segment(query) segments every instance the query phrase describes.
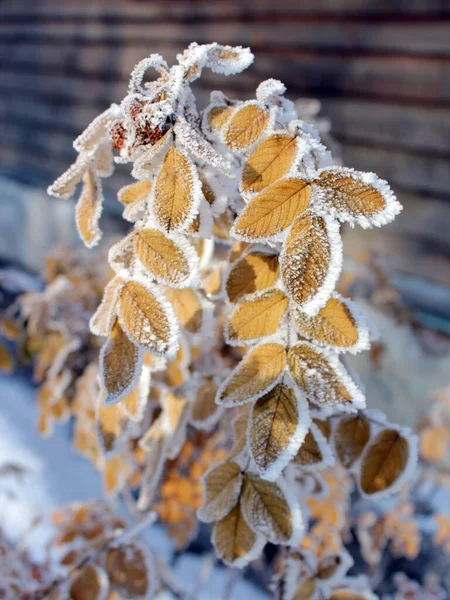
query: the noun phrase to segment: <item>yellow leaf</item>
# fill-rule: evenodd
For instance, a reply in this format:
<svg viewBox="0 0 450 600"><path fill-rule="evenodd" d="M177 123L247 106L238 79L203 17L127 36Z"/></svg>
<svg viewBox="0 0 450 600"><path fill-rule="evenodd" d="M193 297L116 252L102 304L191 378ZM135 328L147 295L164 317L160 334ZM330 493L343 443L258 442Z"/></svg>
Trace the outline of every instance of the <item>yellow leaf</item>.
<svg viewBox="0 0 450 600"><path fill-rule="evenodd" d="M238 503L226 516L215 524L212 535L212 539L216 552L220 559L230 566L243 567L258 554L263 545L263 541L260 536L254 533L245 520L242 513L240 503Z"/></svg>
<svg viewBox="0 0 450 600"><path fill-rule="evenodd" d="M207 378L197 390L195 398L191 405L191 421L197 428L206 429L210 429L216 420L216 416L219 414L219 408L215 401L217 390L217 385L213 378Z"/></svg>
<svg viewBox="0 0 450 600"><path fill-rule="evenodd" d="M324 305L333 291L340 272L342 261L342 248L338 231L331 223L309 212L303 216L300 216L294 223L284 246L280 260L282 277L289 297L307 312L313 314Z"/></svg>
<svg viewBox="0 0 450 600"><path fill-rule="evenodd" d="M212 107L209 111L207 119L211 131L215 132L219 131L224 128L230 118L233 111L233 107L225 105L221 105Z"/></svg>
<svg viewBox="0 0 450 600"><path fill-rule="evenodd" d="M274 254L268 254L264 252L249 252L235 264L228 276L226 283L226 291L230 302L235 303L244 296L257 291L261 291L274 285L278 277L278 255Z"/></svg>
<svg viewBox="0 0 450 600"><path fill-rule="evenodd" d="M307 342L300 342L291 348L288 354L288 363L291 374L299 387L306 395L308 400L317 404L331 406L353 404L358 407L364 405L364 398L339 361L336 355L329 354Z"/></svg>
<svg viewBox="0 0 450 600"><path fill-rule="evenodd" d="M307 209L310 195L310 187L307 181L299 178L283 178L253 197L235 223L232 231L235 237L249 241L258 241L271 238L281 233L291 225L293 221Z"/></svg>
<svg viewBox="0 0 450 600"><path fill-rule="evenodd" d="M121 408L120 404L116 404L109 406L104 406L102 394L98 400L96 418L97 433L103 449L106 454L110 454L116 451L129 430L130 425L130 421Z"/></svg>
<svg viewBox="0 0 450 600"><path fill-rule="evenodd" d="M103 600L108 592L109 586L108 578L105 572L99 567L93 564L87 564L77 571L70 584L69 592L71 600Z"/></svg>
<svg viewBox="0 0 450 600"><path fill-rule="evenodd" d="M222 291L222 281L223 277L224 263L219 263L221 264L216 265L214 269L203 278L202 283L202 287L206 293L207 297L212 299L220 295Z"/></svg>
<svg viewBox="0 0 450 600"><path fill-rule="evenodd" d="M230 251L229 259L228 260L229 264L230 264L234 263L237 259L241 257L250 246L249 242L238 241L233 244L233 245Z"/></svg>
<svg viewBox="0 0 450 600"><path fill-rule="evenodd" d="M307 339L335 349L339 351L368 349L369 343L369 333L367 328L360 325L357 320L355 304L334 294L314 317L310 317L296 308L292 312L294 322L300 334Z"/></svg>
<svg viewBox="0 0 450 600"><path fill-rule="evenodd" d="M271 290L261 294L258 298L241 302L235 308L229 319L227 327L227 337L230 342L244 342L255 341L261 338L275 333L288 307L288 300L281 290Z"/></svg>
<svg viewBox="0 0 450 600"><path fill-rule="evenodd" d="M136 231L133 237L134 249L137 257L146 269L160 281L172 285L180 285L185 284L191 275L191 264L186 254L174 240L167 237L161 232L155 229L142 229ZM192 249L190 260L196 255Z"/></svg>
<svg viewBox="0 0 450 600"><path fill-rule="evenodd" d="M93 247L98 243L101 237L101 233L98 224L102 208L103 196L99 179L93 171L88 170L84 176L83 181L84 181L81 194L77 202L75 211L76 217L76 222L79 234L87 247Z"/></svg>
<svg viewBox="0 0 450 600"><path fill-rule="evenodd" d="M276 133L271 135L264 139L250 155L245 163L242 175L241 189L245 192L259 192L279 179L287 173L293 164L297 150L296 138L287 134Z"/></svg>
<svg viewBox="0 0 450 600"><path fill-rule="evenodd" d="M330 600L371 600L374 596L361 591L352 590L351 588L343 587L333 591L330 597Z"/></svg>
<svg viewBox="0 0 450 600"><path fill-rule="evenodd" d="M196 188L200 186L195 168L186 156L176 148L172 146L168 151L156 180L153 203L153 212L158 225L166 232L174 232L186 229L194 219L200 198Z"/></svg>
<svg viewBox="0 0 450 600"><path fill-rule="evenodd" d="M285 496L279 486L275 483L263 480L254 473L246 473L244 478L243 491L241 502L242 511L245 518L248 523L255 531L259 532L269 539L272 543L276 544L280 543L285 544L291 539L293 532L293 527L291 510Z"/></svg>
<svg viewBox="0 0 450 600"><path fill-rule="evenodd" d="M116 319L108 339L102 348L100 355L100 366L103 386L106 392L105 401L106 404L111 404L118 401L123 397L131 390L140 374L142 362L142 352L127 336Z"/></svg>
<svg viewBox="0 0 450 600"><path fill-rule="evenodd" d="M276 479L283 469L298 450L307 432L307 424L304 431L303 426L299 426L299 406L293 389L280 382L270 391L254 402L251 413L248 434L250 451L260 473L265 479L272 480Z"/></svg>
<svg viewBox="0 0 450 600"><path fill-rule="evenodd" d="M340 554L332 554L321 558L318 563L316 570L316 576L321 580L330 578L334 576L341 565L342 561Z"/></svg>
<svg viewBox="0 0 450 600"><path fill-rule="evenodd" d="M392 486L403 474L407 466L410 453L409 444L407 440L397 431L393 429L384 429L375 437L367 447L362 458L360 470L360 483L362 491L367 494L372 494L384 491Z"/></svg>
<svg viewBox="0 0 450 600"><path fill-rule="evenodd" d="M334 433L334 442L337 456L341 464L347 469L351 467L361 455L370 438L370 423L361 412L354 416L342 417L337 424Z"/></svg>
<svg viewBox="0 0 450 600"><path fill-rule="evenodd" d="M364 227L383 225L391 221L401 211L401 206L396 200L390 188L386 182L369 173L364 173L341 167L327 167L319 172L318 177L312 182L318 193L318 200L337 218L341 220L359 224Z"/></svg>
<svg viewBox="0 0 450 600"><path fill-rule="evenodd" d="M292 598L292 600L312 600L315 596L317 585L315 578L311 577L303 577L299 585Z"/></svg>
<svg viewBox="0 0 450 600"><path fill-rule="evenodd" d="M114 496L122 489L129 471L122 455L119 454L105 461L103 469L103 478L105 493L109 496Z"/></svg>
<svg viewBox="0 0 450 600"><path fill-rule="evenodd" d="M144 179L135 183L125 186L120 189L118 193L118 198L120 202L126 206L142 200L148 196L151 190L152 186L152 181Z"/></svg>
<svg viewBox="0 0 450 600"><path fill-rule="evenodd" d="M307 434L298 452L294 458L293 463L297 464L303 467L307 467L322 462L323 458L322 452L318 443L315 438L310 429Z"/></svg>
<svg viewBox="0 0 450 600"><path fill-rule="evenodd" d="M6 316L2 316L0 323L0 328L1 332L7 339L11 340L15 340L19 339L21 334L22 330L18 323L12 319Z"/></svg>
<svg viewBox="0 0 450 600"><path fill-rule="evenodd" d="M14 365L14 361L12 356L4 343L0 339L0 371L6 373L10 373L13 369Z"/></svg>
<svg viewBox="0 0 450 600"><path fill-rule="evenodd" d="M199 296L194 290L189 288L183 289L168 288L164 291L167 297L172 304L181 326L191 333L196 333L201 329L203 318L203 307Z"/></svg>
<svg viewBox="0 0 450 600"><path fill-rule="evenodd" d="M114 323L116 316L116 305L119 292L123 284L123 280L116 276L108 283L104 291L102 301L90 321L90 330L96 335L101 335L105 336L109 335Z"/></svg>
<svg viewBox="0 0 450 600"><path fill-rule="evenodd" d="M171 315L167 303L158 298L143 285L135 281L130 280L125 282L119 293L119 301L118 305L120 322L122 326L134 341L148 351L161 355L165 355L173 353L175 342L175 331Z"/></svg>
<svg viewBox="0 0 450 600"><path fill-rule="evenodd" d="M242 483L241 467L237 463L227 461L209 470L203 478L203 503L198 512L198 517L204 522L213 522L218 521L227 515L235 506L238 501Z"/></svg>
<svg viewBox="0 0 450 600"><path fill-rule="evenodd" d="M271 343L258 345L249 352L224 382L221 387L218 394L218 402L227 406L233 406L253 399L269 391L279 380L283 373L286 363L286 349L280 344Z"/></svg>
<svg viewBox="0 0 450 600"><path fill-rule="evenodd" d="M108 575L112 589L120 593L124 597L136 600L153 597L150 592L154 586L151 578L156 576L150 570L149 551L144 546L136 543L130 543L125 545L121 545L117 547L111 547L107 550L105 558L105 569Z"/></svg>
<svg viewBox="0 0 450 600"><path fill-rule="evenodd" d="M269 111L254 104L245 104L234 113L228 123L223 135L225 143L231 148L236 151L244 150L249 147L261 137L265 130L269 122Z"/></svg>

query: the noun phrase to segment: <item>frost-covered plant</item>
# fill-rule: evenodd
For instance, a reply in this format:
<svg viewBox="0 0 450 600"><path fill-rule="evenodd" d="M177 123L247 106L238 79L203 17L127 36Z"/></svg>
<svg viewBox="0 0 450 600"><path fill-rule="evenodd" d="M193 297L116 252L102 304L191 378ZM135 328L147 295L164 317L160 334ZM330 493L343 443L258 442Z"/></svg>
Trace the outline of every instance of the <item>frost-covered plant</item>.
<svg viewBox="0 0 450 600"><path fill-rule="evenodd" d="M213 526L212 539L219 557L229 565L243 567L260 554L267 541L296 549L304 532L303 519L308 496L319 483L318 471L339 461L354 477L362 494L376 498L399 487L406 480L416 460L416 440L406 429L390 424L383 416L365 410L365 396L348 371L346 355L369 348L370 330L357 306L334 290L342 268L341 223L368 228L389 223L402 210L387 183L373 174L336 166L314 127L299 119L282 83L271 78L258 86L255 100L240 102L213 91L210 105L199 115L190 85L207 68L229 76L248 67L254 59L249 50L224 46L191 44L171 69L158 54L141 61L133 71L126 99L98 116L73 144L80 155L74 165L48 189L51 194L68 198L82 179L83 183L76 210L79 233L89 247L100 240L101 178L112 174L114 149L117 163L131 163L135 182L119 190L118 198L124 205L124 218L134 224L129 234L109 251L109 262L115 273L90 324L92 333L106 337L97 366L88 374L92 392L98 386L96 426L116 492L135 470L131 485L139 488L138 510L146 511L155 501L167 461L176 459L193 430L224 431L232 420L235 445L228 444L226 459L209 469L203 477L203 502L197 516ZM319 589L335 598L348 597L343 566L318 585L322 566L313 564L308 575L312 582L309 595L295 588L304 584L302 575L283 591L283 600L318 597ZM152 66L160 75L156 81L144 82L145 71Z"/></svg>

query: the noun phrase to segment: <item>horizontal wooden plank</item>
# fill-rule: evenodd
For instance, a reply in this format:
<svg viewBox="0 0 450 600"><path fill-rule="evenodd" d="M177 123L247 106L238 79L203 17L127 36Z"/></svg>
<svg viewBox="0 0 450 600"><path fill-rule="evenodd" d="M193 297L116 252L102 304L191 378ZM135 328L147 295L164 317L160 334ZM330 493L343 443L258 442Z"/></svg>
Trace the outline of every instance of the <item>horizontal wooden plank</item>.
<svg viewBox="0 0 450 600"><path fill-rule="evenodd" d="M149 17L156 18L186 19L193 21L204 18L224 18L255 17L274 14L296 16L314 15L323 16L334 15L345 16L349 15L394 16L416 15L425 16L445 16L450 14L450 8L446 0L381 0L372 3L365 0L303 0L299 3L288 0L279 0L275 6L272 0L260 0L243 4L240 0L224 0L212 2L208 0L191 0L186 1L172 0L170 4L162 2L128 2L124 3L119 0L110 0L106 3L101 0L78 0L78 2L64 3L53 0L34 0L32 4L24 0L16 0L9 5L2 4L2 15L4 19L12 20L23 17L25 10L29 20L36 18L56 18L73 19L86 16L91 19L106 16L111 20L126 17L136 19Z"/></svg>
<svg viewBox="0 0 450 600"><path fill-rule="evenodd" d="M370 57L361 57L349 60L344 57L324 57L298 52L292 57L280 59L275 53L264 52L259 54L254 66L233 78L233 86L242 86L244 90L254 88L265 78L274 77L281 79L293 93L300 89L324 95L348 96L354 94L377 98L395 98L399 100L430 101L438 103L450 103L450 62L411 58L400 58L388 60ZM143 56L139 48L125 48L119 52L114 62L109 48L90 48L84 52L75 50L72 46L56 52L50 47L41 47L38 53L28 46L8 48L0 48L3 57L1 68L7 78L10 73L21 73L25 78L54 77L63 77L69 80L77 76L91 80L108 82L127 79L132 68ZM203 81L214 86L224 84L223 77L206 71Z"/></svg>
<svg viewBox="0 0 450 600"><path fill-rule="evenodd" d="M350 98L332 99L325 98L321 101L322 106L321 115L330 119L332 134L345 139L352 138L356 141L371 141L387 145L392 144L398 147L431 153L448 152L450 148L450 109L444 108L427 108L404 106L393 104L375 103L368 101L355 101Z"/></svg>
<svg viewBox="0 0 450 600"><path fill-rule="evenodd" d="M270 23L251 22L247 23L193 23L186 27L182 24L172 22L168 23L112 23L107 27L93 20L82 27L76 22L50 23L26 23L14 28L8 22L0 23L0 44L64 47L77 46L80 50L86 46L106 46L110 48L119 48L123 46L139 46L144 55L170 40L176 40L179 47L186 46L194 40L200 43L209 43L213 40L219 43L245 46L250 45L256 54L261 48L274 48L285 52L306 49L319 53L328 52L350 55L379 52L450 56L450 23L383 23L289 22L277 27Z"/></svg>

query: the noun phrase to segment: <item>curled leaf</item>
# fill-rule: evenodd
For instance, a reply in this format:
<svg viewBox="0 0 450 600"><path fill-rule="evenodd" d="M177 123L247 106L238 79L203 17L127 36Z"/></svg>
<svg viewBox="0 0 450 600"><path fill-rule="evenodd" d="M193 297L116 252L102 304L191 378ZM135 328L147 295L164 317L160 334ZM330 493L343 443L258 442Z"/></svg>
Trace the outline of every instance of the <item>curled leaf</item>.
<svg viewBox="0 0 450 600"><path fill-rule="evenodd" d="M102 211L103 195L99 178L92 170L88 170L84 176L81 194L77 202L75 210L77 227L80 237L88 248L95 246L99 241L101 237L101 232L98 226L98 222Z"/></svg>

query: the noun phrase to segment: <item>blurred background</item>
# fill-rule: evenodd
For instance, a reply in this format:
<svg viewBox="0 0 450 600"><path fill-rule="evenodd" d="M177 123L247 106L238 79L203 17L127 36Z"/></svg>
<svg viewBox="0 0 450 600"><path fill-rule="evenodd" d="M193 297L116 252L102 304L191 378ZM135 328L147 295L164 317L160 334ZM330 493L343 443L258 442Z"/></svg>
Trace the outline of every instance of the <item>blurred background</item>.
<svg viewBox="0 0 450 600"><path fill-rule="evenodd" d="M0 156L1 196L0 258L38 271L47 252L59 241L76 242L72 201L52 200L45 193L46 186L76 158L71 142L95 116L125 94L130 71L139 59L156 51L170 61L192 41L250 45L256 57L253 67L229 79L206 72L195 86L200 106L205 106L211 90L219 88L232 97L253 97L256 86L266 77L280 78L287 86L290 99L319 99L321 106L319 121L322 131L329 129L343 164L376 173L390 182L405 209L391 226L371 231L357 229L345 231L347 263L343 289L369 302L381 333L389 338L386 347L396 347L393 356L384 354L388 385L363 373L365 384L375 384L374 393L393 405L397 396L423 403L430 389L440 388L448 381L450 318L450 9L449 0L213 0L136 1L86 0L67 2L62 0L0 1ZM114 196L118 187L130 181L126 168L106 182L108 198L104 228L113 233L121 229L120 207ZM371 360L379 366L384 351L375 348ZM416 422L416 411L409 421Z"/></svg>

